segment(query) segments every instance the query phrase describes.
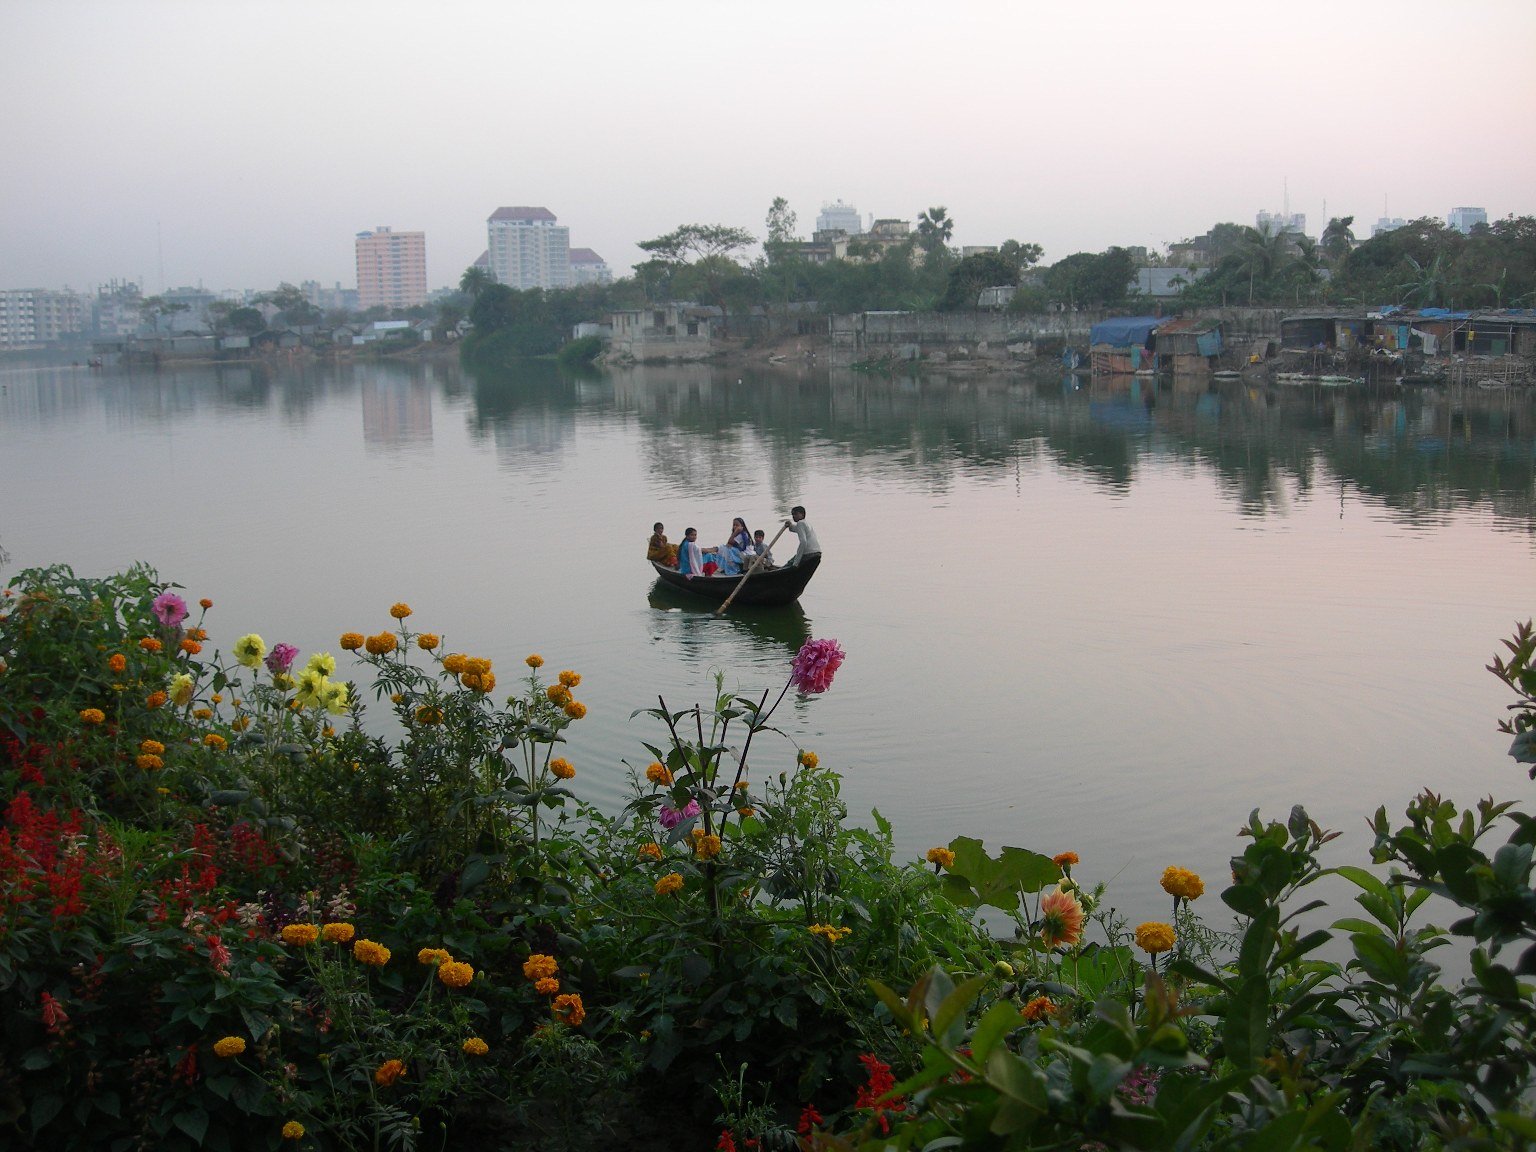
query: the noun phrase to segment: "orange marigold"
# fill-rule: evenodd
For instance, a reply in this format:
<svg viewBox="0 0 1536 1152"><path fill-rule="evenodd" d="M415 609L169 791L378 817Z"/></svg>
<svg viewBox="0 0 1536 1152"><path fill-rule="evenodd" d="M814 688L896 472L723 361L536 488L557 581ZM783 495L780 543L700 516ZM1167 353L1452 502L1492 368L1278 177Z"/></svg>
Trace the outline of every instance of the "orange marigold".
<svg viewBox="0 0 1536 1152"><path fill-rule="evenodd" d="M439 948L422 948L417 955L418 963L425 965L439 965L452 961L452 956L447 950Z"/></svg>
<svg viewBox="0 0 1536 1152"><path fill-rule="evenodd" d="M545 663L541 655L535 654L530 654L525 660L525 664L532 669L537 669Z"/></svg>
<svg viewBox="0 0 1536 1152"><path fill-rule="evenodd" d="M580 995L572 993L557 996L552 1006L552 1013L558 1021L571 1027L579 1027L584 1020L585 1014L584 1006Z"/></svg>
<svg viewBox="0 0 1536 1152"><path fill-rule="evenodd" d="M153 692L146 698L145 702L146 708L153 710L162 707L168 699L167 695L164 691L158 690Z"/></svg>
<svg viewBox="0 0 1536 1152"><path fill-rule="evenodd" d="M550 762L549 767L552 774L557 778L567 780L573 778L576 773L574 768L569 762L562 758L556 758Z"/></svg>
<svg viewBox="0 0 1536 1152"><path fill-rule="evenodd" d="M1162 875L1160 883L1162 888L1177 899L1192 900L1199 898L1204 892L1203 882L1197 873L1171 865Z"/></svg>
<svg viewBox="0 0 1536 1152"><path fill-rule="evenodd" d="M140 751L147 753L159 755L165 753L165 747L161 742L151 739L146 739L141 741L140 746Z"/></svg>
<svg viewBox="0 0 1536 1152"><path fill-rule="evenodd" d="M558 969L557 961L550 955L539 953L532 953L521 967L527 980L534 981L554 975Z"/></svg>
<svg viewBox="0 0 1536 1152"><path fill-rule="evenodd" d="M549 686L546 690L546 696L553 703L563 706L571 697L569 689L560 684L556 684Z"/></svg>
<svg viewBox="0 0 1536 1152"><path fill-rule="evenodd" d="M460 988L467 986L472 980L474 976L474 969L470 964L458 961L450 960L439 965L437 969L438 980L449 987Z"/></svg>
<svg viewBox="0 0 1536 1152"><path fill-rule="evenodd" d="M423 633L416 638L417 645L420 649L428 651L435 649L440 644L440 638L437 634Z"/></svg>
<svg viewBox="0 0 1536 1152"><path fill-rule="evenodd" d="M201 707L194 710L193 715L195 719L207 721L213 717L213 713L211 709L205 707Z"/></svg>
<svg viewBox="0 0 1536 1152"><path fill-rule="evenodd" d="M482 1039L478 1037L470 1037L463 1042L462 1049L467 1055L478 1057L486 1055L489 1050L488 1044Z"/></svg>
<svg viewBox="0 0 1536 1152"><path fill-rule="evenodd" d="M352 924L344 922L329 922L322 925L321 930L321 937L325 942L345 944L349 942L355 937L355 929Z"/></svg>
<svg viewBox="0 0 1536 1152"><path fill-rule="evenodd" d="M214 603L212 599L206 597L199 600L199 604L204 609L211 609Z"/></svg>
<svg viewBox="0 0 1536 1152"><path fill-rule="evenodd" d="M99 725L105 722L106 717L104 712L100 709L92 707L81 710L78 715L81 722L88 725Z"/></svg>
<svg viewBox="0 0 1536 1152"><path fill-rule="evenodd" d="M287 944L299 946L307 946L316 942L321 932L315 925L306 923L295 923L284 926L280 933L281 940Z"/></svg>
<svg viewBox="0 0 1536 1152"><path fill-rule="evenodd" d="M488 673L492 670L492 661L487 658L467 657L464 662L464 672L480 675Z"/></svg>
<svg viewBox="0 0 1536 1152"><path fill-rule="evenodd" d="M374 655L382 655L387 654L395 650L397 646L397 639L393 633L384 632L367 637L364 642L365 651Z"/></svg>
<svg viewBox="0 0 1536 1152"><path fill-rule="evenodd" d="M389 1087L393 1085L404 1076L407 1070L406 1065L398 1059L392 1059L386 1061L377 1068L374 1074L375 1082L382 1087Z"/></svg>
<svg viewBox="0 0 1536 1152"><path fill-rule="evenodd" d="M108 663L110 669L114 672L121 672L125 670L126 666L126 657L120 653L114 653L109 659Z"/></svg>
<svg viewBox="0 0 1536 1152"><path fill-rule="evenodd" d="M1057 1013L1058 1008L1047 996L1037 996L1025 1004L1021 1010L1021 1015L1026 1021L1037 1022Z"/></svg>
<svg viewBox="0 0 1536 1152"><path fill-rule="evenodd" d="M391 951L387 947L365 938L357 941L353 946L353 955L360 962L366 965L376 967L383 967L388 963L391 957Z"/></svg>
<svg viewBox="0 0 1536 1152"><path fill-rule="evenodd" d="M640 858L658 861L662 859L663 853L661 847L656 842L649 842L639 847L637 854Z"/></svg>
<svg viewBox="0 0 1536 1152"><path fill-rule="evenodd" d="M247 1044L244 1038L236 1036L226 1036L215 1042L213 1047L216 1055L228 1059L246 1052Z"/></svg>
<svg viewBox="0 0 1536 1152"><path fill-rule="evenodd" d="M554 995L559 992L560 984L558 979L552 976L541 978L534 983L535 991L542 995Z"/></svg>
<svg viewBox="0 0 1536 1152"><path fill-rule="evenodd" d="M150 652L160 652L162 649L161 641L152 637L144 637L138 641L138 646L145 651Z"/></svg>
<svg viewBox="0 0 1536 1152"><path fill-rule="evenodd" d="M1053 863L1063 870L1065 870L1080 863L1078 854L1072 851L1068 851L1057 855L1052 858Z"/></svg>
<svg viewBox="0 0 1536 1152"><path fill-rule="evenodd" d="M476 673L466 671L461 677L461 682L463 686L481 694L487 694L494 690L496 683L496 678L493 672Z"/></svg>
<svg viewBox="0 0 1536 1152"><path fill-rule="evenodd" d="M451 653L443 658L442 665L445 671L454 675L459 675L465 670L468 657L460 653Z"/></svg>
<svg viewBox="0 0 1536 1152"><path fill-rule="evenodd" d="M653 783L666 787L673 783L673 776L665 766L658 762L653 762L646 770L647 779Z"/></svg>
<svg viewBox="0 0 1536 1152"><path fill-rule="evenodd" d="M138 768L147 771L160 770L164 765L162 756L154 754L142 754L136 757L135 762Z"/></svg>
<svg viewBox="0 0 1536 1152"><path fill-rule="evenodd" d="M414 715L416 722L425 726L432 726L443 722L443 710L425 706L416 708Z"/></svg>
<svg viewBox="0 0 1536 1152"><path fill-rule="evenodd" d="M585 717L587 713L587 709L585 705L579 701L571 700L564 705L564 711L567 716L573 719L581 719Z"/></svg>
<svg viewBox="0 0 1536 1152"><path fill-rule="evenodd" d="M681 874L674 871L663 876L655 882L654 889L657 895L665 896L680 891L684 886L684 880Z"/></svg>
<svg viewBox="0 0 1536 1152"><path fill-rule="evenodd" d="M204 736L203 741L204 745L215 751L221 751L227 748L227 741L225 737L216 733L210 733Z"/></svg>
<svg viewBox="0 0 1536 1152"><path fill-rule="evenodd" d="M404 619L408 617L412 614L412 609L406 604L402 602L396 602L390 609L390 615L396 619Z"/></svg>
<svg viewBox="0 0 1536 1152"><path fill-rule="evenodd" d="M191 655L195 655L200 653L202 649L202 645L196 640L191 638L184 638L179 645L182 652Z"/></svg>
<svg viewBox="0 0 1536 1152"><path fill-rule="evenodd" d="M1161 922L1145 922L1137 927L1135 934L1136 945L1154 956L1173 949L1176 939L1175 931L1172 926Z"/></svg>
<svg viewBox="0 0 1536 1152"><path fill-rule="evenodd" d="M929 849L926 854L927 861L939 867L951 867L955 860L955 853L950 849L943 847L935 847Z"/></svg>
<svg viewBox="0 0 1536 1152"><path fill-rule="evenodd" d="M363 647L366 638L361 634L356 632L344 632L339 639L339 645L343 650L354 651Z"/></svg>
<svg viewBox="0 0 1536 1152"><path fill-rule="evenodd" d="M577 686L581 683L581 675L575 671L567 670L563 670L558 675L558 679L559 683L568 688L573 688Z"/></svg>

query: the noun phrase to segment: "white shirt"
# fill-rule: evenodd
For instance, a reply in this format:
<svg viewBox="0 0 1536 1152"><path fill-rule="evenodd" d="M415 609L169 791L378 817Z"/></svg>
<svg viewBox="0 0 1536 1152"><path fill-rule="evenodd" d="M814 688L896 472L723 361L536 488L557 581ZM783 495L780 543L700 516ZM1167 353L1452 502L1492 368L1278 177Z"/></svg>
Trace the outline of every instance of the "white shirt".
<svg viewBox="0 0 1536 1152"><path fill-rule="evenodd" d="M797 564L806 557L813 554L818 554L822 551L815 532L806 519L792 522L792 529L798 538L799 542L796 552L790 563Z"/></svg>

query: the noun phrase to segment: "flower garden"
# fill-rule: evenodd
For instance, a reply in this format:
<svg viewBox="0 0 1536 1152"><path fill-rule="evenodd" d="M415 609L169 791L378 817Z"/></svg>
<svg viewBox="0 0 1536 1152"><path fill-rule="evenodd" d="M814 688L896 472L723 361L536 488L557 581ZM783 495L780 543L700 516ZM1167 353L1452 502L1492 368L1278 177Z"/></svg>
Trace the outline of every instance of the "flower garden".
<svg viewBox="0 0 1536 1152"><path fill-rule="evenodd" d="M58 567L21 572L0 601L0 999L0 1139L16 1149L1356 1149L1522 1148L1536 1141L1531 1072L1536 1059L1536 819L1516 804L1419 795L1399 820L1375 812L1368 861L1335 863L1328 833L1297 807L1277 821L1254 812L1219 883L1167 861L1161 874L1128 880L1166 893L1167 921L1125 924L1086 860L956 837L917 860L896 859L890 826L850 824L837 773L772 725L787 694L831 692L845 653L830 639L807 641L780 686L645 712L654 734L629 770L630 802L615 815L581 801L579 672L548 672L539 654L511 672L422 630L410 605L385 607L325 654L222 628L211 599L193 600L146 568L92 580ZM1516 694L1505 721L1516 761L1536 765L1536 635L1524 625L1490 667ZM1330 875L1355 892L1350 907L1326 908L1306 889Z"/></svg>

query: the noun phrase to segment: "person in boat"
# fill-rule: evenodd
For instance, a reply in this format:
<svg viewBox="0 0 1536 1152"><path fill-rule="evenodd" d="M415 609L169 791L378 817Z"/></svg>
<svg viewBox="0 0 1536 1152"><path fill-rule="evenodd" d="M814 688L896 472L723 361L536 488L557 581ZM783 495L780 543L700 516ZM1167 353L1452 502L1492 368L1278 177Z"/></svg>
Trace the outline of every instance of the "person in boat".
<svg viewBox="0 0 1536 1152"><path fill-rule="evenodd" d="M704 564L703 553L697 542L697 530L691 527L685 530L685 539L679 547L677 566L679 571L689 577L703 574Z"/></svg>
<svg viewBox="0 0 1536 1152"><path fill-rule="evenodd" d="M717 558L720 566L721 573L725 575L736 575L740 573L753 554L753 538L743 519L738 517L733 519L731 535L725 544L720 547Z"/></svg>
<svg viewBox="0 0 1536 1152"><path fill-rule="evenodd" d="M653 534L648 541L647 552L647 559L670 567L678 564L678 546L668 542L662 522L656 522L653 527Z"/></svg>
<svg viewBox="0 0 1536 1152"><path fill-rule="evenodd" d="M795 554L785 567L795 566L812 556L819 556L822 550L815 532L806 519L806 509L802 506L794 506L791 511L791 519L784 522L784 527L793 530L798 540L798 546Z"/></svg>
<svg viewBox="0 0 1536 1152"><path fill-rule="evenodd" d="M760 558L757 566L761 569L774 567L774 560L766 540L764 531L760 529L754 532L754 538L753 542L755 554Z"/></svg>

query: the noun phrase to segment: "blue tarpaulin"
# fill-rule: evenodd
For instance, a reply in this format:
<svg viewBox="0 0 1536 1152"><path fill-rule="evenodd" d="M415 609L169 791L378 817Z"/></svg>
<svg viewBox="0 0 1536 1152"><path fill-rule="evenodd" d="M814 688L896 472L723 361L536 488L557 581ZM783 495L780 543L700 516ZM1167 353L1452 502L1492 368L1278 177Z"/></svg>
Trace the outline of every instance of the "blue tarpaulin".
<svg viewBox="0 0 1536 1152"><path fill-rule="evenodd" d="M1090 346L1106 345L1118 348L1124 348L1144 346L1157 327L1166 322L1166 317L1119 317L1092 325L1090 333Z"/></svg>

